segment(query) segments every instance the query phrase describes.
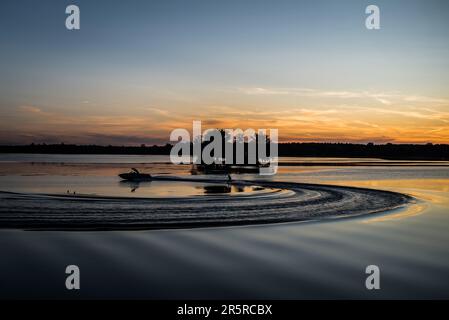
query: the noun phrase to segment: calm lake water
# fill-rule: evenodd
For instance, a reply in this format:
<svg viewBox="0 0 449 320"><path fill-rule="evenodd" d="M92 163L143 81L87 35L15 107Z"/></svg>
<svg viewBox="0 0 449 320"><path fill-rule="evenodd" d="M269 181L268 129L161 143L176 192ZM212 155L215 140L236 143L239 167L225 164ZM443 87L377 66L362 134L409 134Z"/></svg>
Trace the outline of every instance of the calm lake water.
<svg viewBox="0 0 449 320"><path fill-rule="evenodd" d="M280 167L278 174L269 179L283 181L319 183L373 188L400 192L414 196L418 201L404 210L331 222L273 224L269 225L175 230L84 232L0 230L0 298L234 298L289 299L314 298L449 298L449 187L449 167L414 166L339 166L340 162L354 161L349 159L295 158L280 161L330 162L335 166L296 166ZM152 196L201 195L204 189L193 184L150 183L133 191L133 186L120 184L117 174L126 171L132 166L153 174L189 175L190 166L174 166L168 163L168 156L15 155L0 155L0 190L41 193L63 193L69 190L91 194L131 196ZM65 266L76 263L81 269L81 291L73 292L65 289ZM365 288L365 267L372 264L379 266L381 273L381 290L369 291ZM260 179L253 175L241 175L241 179Z"/></svg>

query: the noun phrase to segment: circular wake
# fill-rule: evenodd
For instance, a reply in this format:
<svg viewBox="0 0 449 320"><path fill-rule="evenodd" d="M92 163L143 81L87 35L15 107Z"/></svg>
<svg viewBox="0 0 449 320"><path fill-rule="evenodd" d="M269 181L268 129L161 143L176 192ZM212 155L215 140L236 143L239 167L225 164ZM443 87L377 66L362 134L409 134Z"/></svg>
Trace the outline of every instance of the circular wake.
<svg viewBox="0 0 449 320"><path fill-rule="evenodd" d="M107 197L46 195L0 192L0 228L40 229L49 230L110 230L145 229L184 228L259 224L298 221L307 221L346 217L381 212L401 207L407 204L412 198L403 194L379 190L325 185L264 181L238 181L235 185L257 185L272 190L261 195L223 196L201 196L181 198L156 198L152 199ZM193 179L177 179L184 181Z"/></svg>

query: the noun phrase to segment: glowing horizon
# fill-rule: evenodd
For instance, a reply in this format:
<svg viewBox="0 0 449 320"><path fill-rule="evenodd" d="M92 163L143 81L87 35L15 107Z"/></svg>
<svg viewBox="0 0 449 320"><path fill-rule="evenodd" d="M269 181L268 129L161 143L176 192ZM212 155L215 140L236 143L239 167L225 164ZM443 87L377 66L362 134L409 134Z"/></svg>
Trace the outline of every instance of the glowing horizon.
<svg viewBox="0 0 449 320"><path fill-rule="evenodd" d="M178 128L190 129L193 120L202 120L206 128L255 128L278 128L280 132L280 142L299 142L408 143L449 143L449 112L445 111L448 102L443 99L420 96L406 96L399 94L371 93L367 92L320 92L310 89L278 89L279 91L258 88L243 89L240 94L255 96L264 96L265 105L261 107L204 106L195 108L189 107L179 112L172 111L168 108L145 107L137 108L141 113L134 115L85 115L67 115L35 106L18 106L16 116L25 127L12 127L11 132L28 132L19 143L70 143L85 144L89 143L137 145L142 143L151 144L162 144L168 142L171 130ZM279 95L285 100L286 96L300 97L310 100L329 100L337 103L311 107L292 107L276 108L269 105L273 99L275 104ZM368 102L364 106L354 103L360 100Z"/></svg>

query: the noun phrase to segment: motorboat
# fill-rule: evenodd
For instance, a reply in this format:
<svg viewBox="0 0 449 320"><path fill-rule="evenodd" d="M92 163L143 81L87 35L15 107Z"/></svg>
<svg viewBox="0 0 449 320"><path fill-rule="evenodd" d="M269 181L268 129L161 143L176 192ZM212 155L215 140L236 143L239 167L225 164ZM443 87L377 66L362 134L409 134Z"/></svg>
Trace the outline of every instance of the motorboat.
<svg viewBox="0 0 449 320"><path fill-rule="evenodd" d="M153 179L152 178L151 174L140 173L136 168L132 168L132 170L131 172L119 174L119 177L123 179L123 180L132 181L150 181Z"/></svg>

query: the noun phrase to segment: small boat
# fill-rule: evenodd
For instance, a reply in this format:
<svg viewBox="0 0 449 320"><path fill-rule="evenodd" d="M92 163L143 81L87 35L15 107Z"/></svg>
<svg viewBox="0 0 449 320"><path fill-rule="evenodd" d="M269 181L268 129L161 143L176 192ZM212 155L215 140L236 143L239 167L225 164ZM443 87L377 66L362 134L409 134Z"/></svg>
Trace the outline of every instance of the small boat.
<svg viewBox="0 0 449 320"><path fill-rule="evenodd" d="M123 180L132 181L150 181L152 180L152 176L149 174L140 173L137 169L133 168L132 167L132 171L128 173L119 174L119 177L123 179Z"/></svg>

